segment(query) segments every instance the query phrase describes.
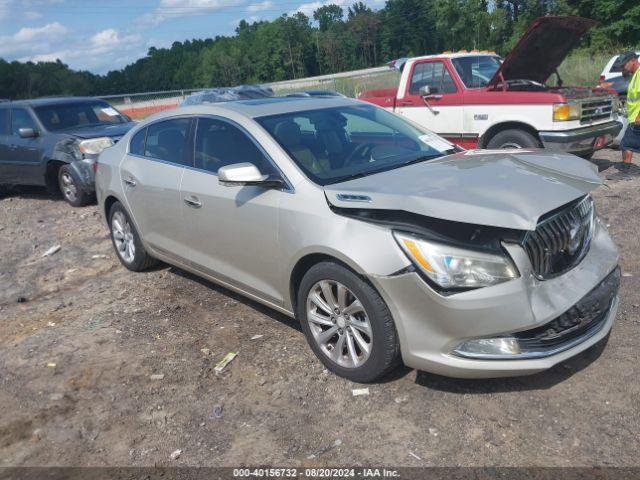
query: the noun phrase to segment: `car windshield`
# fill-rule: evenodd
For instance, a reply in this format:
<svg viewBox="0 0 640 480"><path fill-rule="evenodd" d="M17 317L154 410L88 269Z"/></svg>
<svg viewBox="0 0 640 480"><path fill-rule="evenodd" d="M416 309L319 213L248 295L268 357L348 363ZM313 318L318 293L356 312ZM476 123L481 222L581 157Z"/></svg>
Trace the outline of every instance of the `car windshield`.
<svg viewBox="0 0 640 480"><path fill-rule="evenodd" d="M128 121L122 114L105 102L95 101L63 103L36 107L34 109L38 117L47 130L52 131L57 131L80 127L107 124L115 124L124 123Z"/></svg>
<svg viewBox="0 0 640 480"><path fill-rule="evenodd" d="M487 85L498 69L501 63L500 57L492 55L481 55L477 56L469 56L453 58L452 62L459 76L467 88L480 88Z"/></svg>
<svg viewBox="0 0 640 480"><path fill-rule="evenodd" d="M320 185L327 185L400 167L407 164L437 158L454 151L455 147L445 140L383 109L363 104L357 105L294 112L256 119L276 140L311 180Z"/></svg>

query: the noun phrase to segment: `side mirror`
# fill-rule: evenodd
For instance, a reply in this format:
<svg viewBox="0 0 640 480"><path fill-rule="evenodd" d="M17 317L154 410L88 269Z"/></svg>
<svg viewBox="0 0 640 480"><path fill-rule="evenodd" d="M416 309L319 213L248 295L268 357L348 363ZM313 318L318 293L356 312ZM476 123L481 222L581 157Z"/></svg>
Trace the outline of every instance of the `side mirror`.
<svg viewBox="0 0 640 480"><path fill-rule="evenodd" d="M430 87L427 85L425 85L419 88L419 95L423 97L428 96L430 96L432 92L431 91Z"/></svg>
<svg viewBox="0 0 640 480"><path fill-rule="evenodd" d="M266 188L281 188L284 184L281 179L270 179L268 175L263 175L253 163L238 163L222 167L218 171L218 179L220 184L226 186L262 186Z"/></svg>
<svg viewBox="0 0 640 480"><path fill-rule="evenodd" d="M34 138L38 136L38 131L32 128L20 128L18 132L20 137L23 138Z"/></svg>

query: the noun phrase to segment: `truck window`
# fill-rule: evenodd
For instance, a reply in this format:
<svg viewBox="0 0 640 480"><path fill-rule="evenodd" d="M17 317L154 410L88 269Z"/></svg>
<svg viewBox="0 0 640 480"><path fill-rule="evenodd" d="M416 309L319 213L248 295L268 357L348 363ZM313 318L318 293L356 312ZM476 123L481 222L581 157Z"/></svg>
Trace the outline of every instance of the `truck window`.
<svg viewBox="0 0 640 480"><path fill-rule="evenodd" d="M433 62L425 62L417 64L414 68L410 86L409 94L418 95L421 87L428 86L433 94L440 94L455 93L457 90L454 82L449 72L441 60Z"/></svg>
<svg viewBox="0 0 640 480"><path fill-rule="evenodd" d="M0 109L0 135L5 135L8 133L9 119L9 110L7 109Z"/></svg>
<svg viewBox="0 0 640 480"><path fill-rule="evenodd" d="M480 88L486 86L498 69L500 65L500 60L498 56L483 55L481 56L467 56L452 59L452 62L460 78L467 88Z"/></svg>

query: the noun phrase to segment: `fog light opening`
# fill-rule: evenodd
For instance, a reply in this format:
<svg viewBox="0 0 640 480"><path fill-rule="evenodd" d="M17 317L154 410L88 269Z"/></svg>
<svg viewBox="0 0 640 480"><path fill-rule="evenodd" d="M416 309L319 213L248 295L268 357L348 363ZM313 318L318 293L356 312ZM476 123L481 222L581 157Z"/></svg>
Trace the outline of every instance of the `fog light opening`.
<svg viewBox="0 0 640 480"><path fill-rule="evenodd" d="M513 337L499 337L497 338L475 339L466 341L458 346L453 352L460 356L480 358L487 357L507 357L522 354L521 349L517 339Z"/></svg>

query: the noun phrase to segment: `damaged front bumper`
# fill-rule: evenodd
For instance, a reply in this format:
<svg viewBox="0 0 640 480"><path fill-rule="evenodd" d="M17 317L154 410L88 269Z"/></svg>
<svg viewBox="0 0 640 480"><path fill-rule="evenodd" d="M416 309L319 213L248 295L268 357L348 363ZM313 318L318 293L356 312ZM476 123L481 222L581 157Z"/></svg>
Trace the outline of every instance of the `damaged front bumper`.
<svg viewBox="0 0 640 480"><path fill-rule="evenodd" d="M445 297L433 291L417 273L411 272L393 276L374 276L370 278L384 298L395 319L404 363L411 367L451 377L468 378L485 378L522 375L540 372L583 351L606 337L612 327L618 306L617 284L604 282L617 269L618 253L604 226L598 222L589 252L578 266L558 277L540 281L533 275L531 264L524 250L519 245L511 244L506 248L521 273L521 277L495 286L476 289ZM612 287L607 290L609 302L601 316L588 322L593 328L582 331L553 348L544 349L553 343L552 337L533 338L538 331L546 331L543 327L550 326L573 308L583 308L590 293L603 282ZM520 343L510 352L517 355L530 347L527 355L513 357L497 355L491 358L460 354L460 347L471 340L516 338ZM502 342L507 354L514 343ZM535 340L542 342L535 348Z"/></svg>
<svg viewBox="0 0 640 480"><path fill-rule="evenodd" d="M69 168L75 172L78 184L77 187L88 193L95 193L95 166L99 155L94 156L86 156L83 159L74 161L69 164Z"/></svg>
<svg viewBox="0 0 640 480"><path fill-rule="evenodd" d="M539 136L545 149L555 150L568 153L585 155L611 144L622 129L622 124L617 121L612 121L607 123L589 126L572 130L560 131L543 131L539 132Z"/></svg>

